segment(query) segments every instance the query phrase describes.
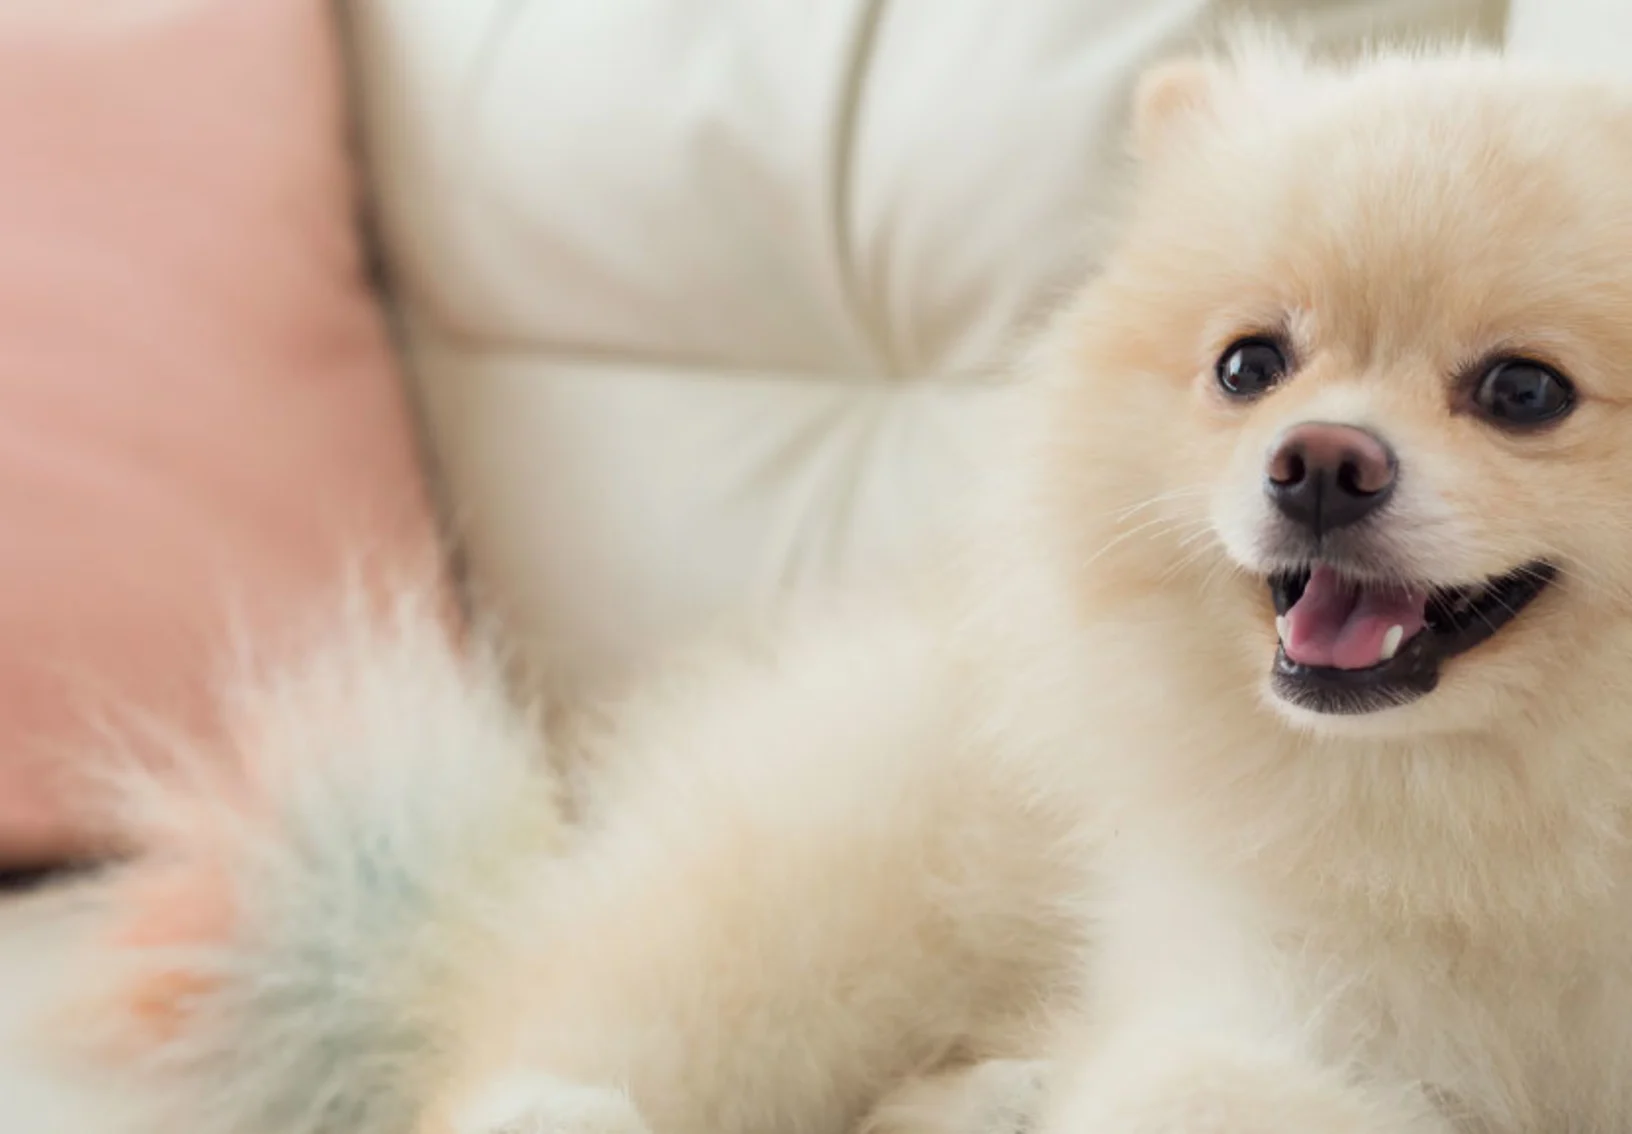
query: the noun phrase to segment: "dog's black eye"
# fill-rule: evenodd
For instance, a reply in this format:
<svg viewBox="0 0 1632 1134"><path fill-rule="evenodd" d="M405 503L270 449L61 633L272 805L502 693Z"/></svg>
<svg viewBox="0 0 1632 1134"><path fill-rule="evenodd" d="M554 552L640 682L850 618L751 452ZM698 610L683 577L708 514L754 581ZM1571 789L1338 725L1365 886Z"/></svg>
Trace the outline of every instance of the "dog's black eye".
<svg viewBox="0 0 1632 1134"><path fill-rule="evenodd" d="M1284 378L1288 370L1288 364L1284 353L1278 344L1267 338L1255 337L1236 341L1221 356L1216 364L1215 371L1218 384L1230 396L1244 399L1256 397L1266 392Z"/></svg>
<svg viewBox="0 0 1632 1134"><path fill-rule="evenodd" d="M1473 404L1482 415L1494 423L1508 428L1524 428L1545 424L1567 415L1575 405L1575 389L1565 377L1543 364L1525 359L1507 359L1495 363L1484 373L1473 392Z"/></svg>

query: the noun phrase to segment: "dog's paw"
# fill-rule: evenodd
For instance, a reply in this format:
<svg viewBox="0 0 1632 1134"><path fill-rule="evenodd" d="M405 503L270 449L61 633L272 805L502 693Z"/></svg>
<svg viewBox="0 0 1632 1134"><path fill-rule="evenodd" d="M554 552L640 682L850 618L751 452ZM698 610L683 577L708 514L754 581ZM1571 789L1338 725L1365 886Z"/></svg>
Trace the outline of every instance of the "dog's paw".
<svg viewBox="0 0 1632 1134"><path fill-rule="evenodd" d="M1122 1058L1106 1062L1066 1090L1043 1126L1043 1134L1453 1134L1450 1126L1413 1086L1390 1088L1379 1082L1359 1088L1342 1073L1298 1060L1265 1057L1244 1051L1187 1059L1140 1051L1120 1053Z"/></svg>
<svg viewBox="0 0 1632 1134"><path fill-rule="evenodd" d="M1030 1134L1040 1109L1047 1064L1041 1061L990 1060L907 1081L882 1100L862 1125L858 1134Z"/></svg>
<svg viewBox="0 0 1632 1134"><path fill-rule="evenodd" d="M574 1084L545 1075L519 1074L496 1081L475 1095L461 1111L454 1122L454 1134L650 1134L631 1100L622 1091Z"/></svg>

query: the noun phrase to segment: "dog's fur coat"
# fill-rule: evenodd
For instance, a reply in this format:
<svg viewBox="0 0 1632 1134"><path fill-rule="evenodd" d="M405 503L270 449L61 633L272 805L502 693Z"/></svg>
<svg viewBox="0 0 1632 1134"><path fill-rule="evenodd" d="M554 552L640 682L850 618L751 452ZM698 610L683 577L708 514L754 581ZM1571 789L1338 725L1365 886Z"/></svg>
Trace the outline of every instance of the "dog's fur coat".
<svg viewBox="0 0 1632 1134"><path fill-rule="evenodd" d="M857 1124L909 1134L1270 1134L1482 1131L1611 1134L1632 1129L1632 615L1632 369L1632 98L1623 90L1470 54L1385 55L1350 66L1316 65L1262 44L1153 70L1137 94L1137 206L1103 272L1057 317L994 422L989 500L974 508L969 548L910 597L809 617L765 646L687 662L583 744L588 788L569 824L552 811L555 789L490 660L449 651L429 620L404 617L313 676L249 701L240 738L250 786L139 792L157 849L113 886L112 1040L178 1129L209 1134L840 1134ZM1266 682L1276 638L1259 543L1264 449L1290 423L1361 423L1390 437L1403 471L1385 534L1414 577L1463 584L1545 557L1560 580L1492 640L1448 664L1437 692L1369 716L1322 716L1278 702ZM1582 405L1556 429L1509 436L1457 408L1461 371L1496 349L1539 354L1576 380ZM1293 380L1248 408L1223 402L1212 362L1233 338L1283 326L1301 359Z"/></svg>

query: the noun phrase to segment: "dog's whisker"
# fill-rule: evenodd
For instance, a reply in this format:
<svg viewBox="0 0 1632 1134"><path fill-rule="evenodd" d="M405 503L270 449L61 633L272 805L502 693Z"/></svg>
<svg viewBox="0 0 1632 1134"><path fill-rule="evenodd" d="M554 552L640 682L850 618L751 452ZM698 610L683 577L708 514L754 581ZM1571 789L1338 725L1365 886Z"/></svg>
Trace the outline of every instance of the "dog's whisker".
<svg viewBox="0 0 1632 1134"><path fill-rule="evenodd" d="M1135 514L1158 504L1172 502L1203 494L1209 491L1209 487L1204 485L1182 487L1154 495L1122 510L1114 514L1114 518L1120 521L1132 518Z"/></svg>
<svg viewBox="0 0 1632 1134"><path fill-rule="evenodd" d="M1120 533L1103 545L1080 565L1084 569L1090 567L1116 548L1135 536L1152 531L1152 537L1195 523L1193 519L1176 518L1163 516L1150 519Z"/></svg>
<svg viewBox="0 0 1632 1134"><path fill-rule="evenodd" d="M1215 548L1211 543L1204 543L1193 548L1186 554L1163 570L1157 582L1166 583L1182 574ZM1210 568L1209 576L1214 572L1227 569L1233 573L1240 573L1241 569L1228 558L1220 556Z"/></svg>

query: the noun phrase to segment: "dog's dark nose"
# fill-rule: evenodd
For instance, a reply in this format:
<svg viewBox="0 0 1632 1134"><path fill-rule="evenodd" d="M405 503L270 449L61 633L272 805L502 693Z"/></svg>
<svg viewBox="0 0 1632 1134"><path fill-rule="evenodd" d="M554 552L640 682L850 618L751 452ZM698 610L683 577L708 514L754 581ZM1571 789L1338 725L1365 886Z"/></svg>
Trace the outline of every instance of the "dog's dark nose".
<svg viewBox="0 0 1632 1134"><path fill-rule="evenodd" d="M1387 500L1396 480L1396 461L1390 448L1376 435L1358 427L1325 423L1304 423L1287 430L1269 458L1266 474L1266 490L1281 514L1318 535L1362 520Z"/></svg>

